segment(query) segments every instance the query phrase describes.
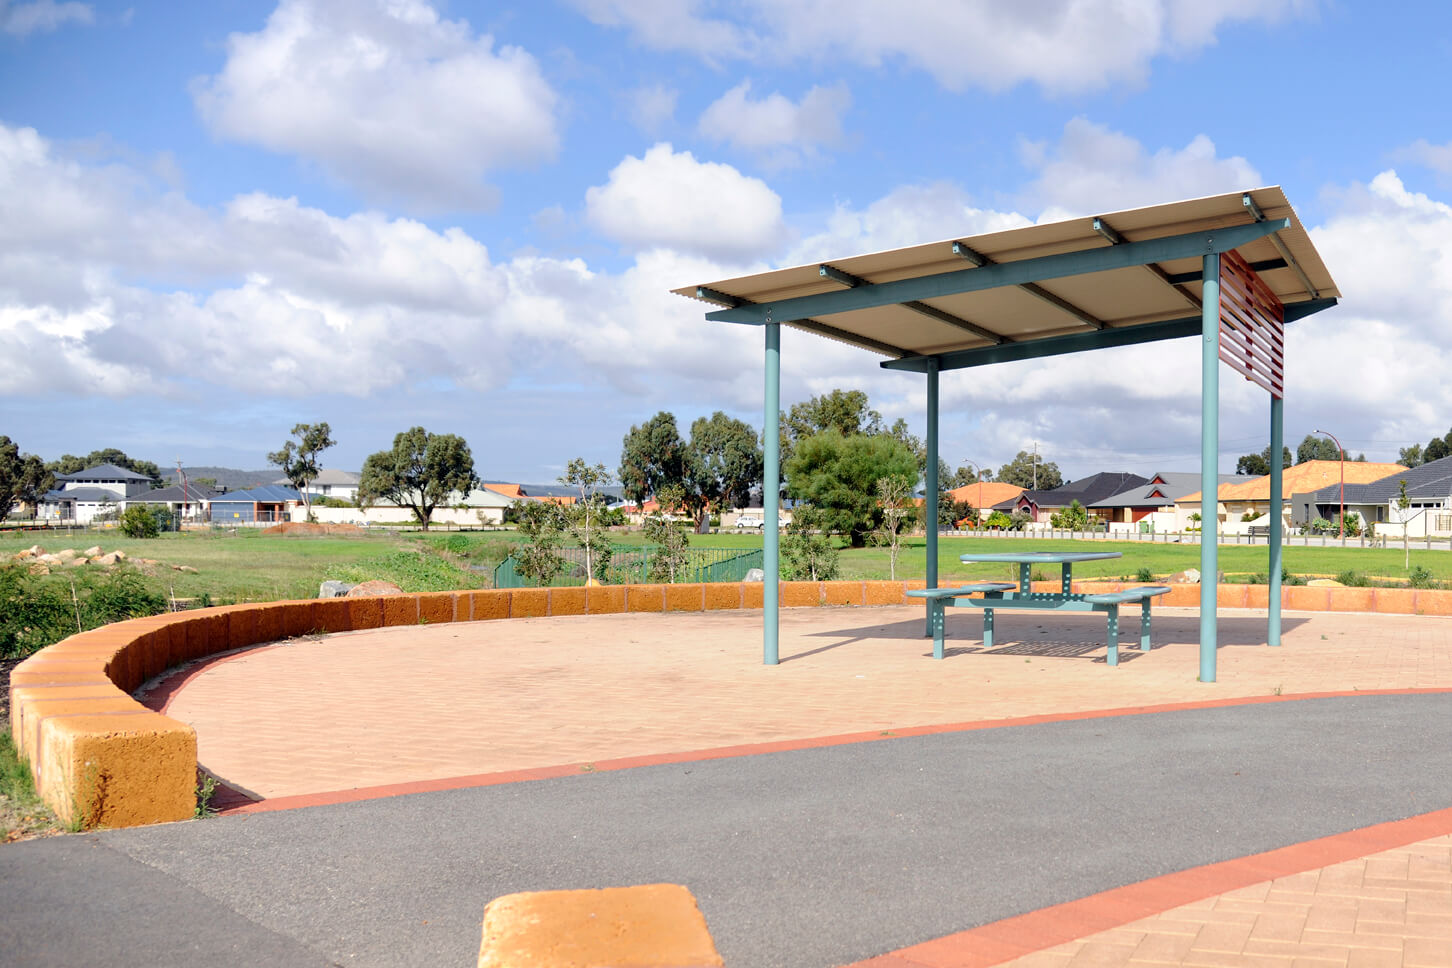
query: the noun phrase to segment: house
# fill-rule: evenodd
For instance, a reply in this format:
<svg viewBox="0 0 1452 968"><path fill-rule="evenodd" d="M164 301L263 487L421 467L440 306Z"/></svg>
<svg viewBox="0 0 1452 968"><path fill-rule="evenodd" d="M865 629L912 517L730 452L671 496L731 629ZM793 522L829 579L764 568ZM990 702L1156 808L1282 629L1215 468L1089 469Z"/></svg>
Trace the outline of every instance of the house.
<svg viewBox="0 0 1452 968"><path fill-rule="evenodd" d="M480 487L463 494L454 491L431 514L431 524L464 528L474 528L503 525L505 512L515 502L492 488ZM312 510L315 520L325 524L378 525L414 525L417 519L411 509L380 498L366 507L323 507L314 502ZM293 521L306 521L307 509L298 503L288 508Z"/></svg>
<svg viewBox="0 0 1452 968"><path fill-rule="evenodd" d="M1400 464L1312 460L1282 470L1283 526L1292 523L1292 498L1295 494L1312 492L1329 485L1338 485L1344 470L1346 484L1369 483L1399 472L1405 473L1407 469ZM1217 519L1220 523L1220 534L1241 533L1249 526L1267 524L1260 519L1270 512L1270 476L1266 475L1238 484L1220 484L1217 493ZM1186 515L1202 512L1202 492L1197 491L1180 499L1177 503Z"/></svg>
<svg viewBox="0 0 1452 968"><path fill-rule="evenodd" d="M1090 505L1116 494L1149 483L1146 478L1127 472L1101 472L1065 484L1052 490L1026 490L1009 500L996 503L992 508L1010 513L1019 512L1029 514L1031 522L1048 526L1051 515L1068 508L1075 500L1087 509Z"/></svg>
<svg viewBox="0 0 1452 968"><path fill-rule="evenodd" d="M36 516L41 519L87 524L97 517L123 509L127 498L150 490L152 480L146 476L112 464L103 464L69 475L57 475L55 479L57 487L41 497Z"/></svg>
<svg viewBox="0 0 1452 968"><path fill-rule="evenodd" d="M307 489L310 495L318 495L349 501L356 501L361 477L361 473L328 468L324 468L319 471L319 475L310 482ZM285 477L271 482L276 486L292 487L292 482Z"/></svg>
<svg viewBox="0 0 1452 968"><path fill-rule="evenodd" d="M1108 497L1087 506L1090 511L1109 523L1109 531L1183 531L1189 523L1188 513L1177 513L1177 503L1182 496L1200 491L1201 475L1197 472L1155 472L1146 483ZM1245 483L1249 478L1235 475L1219 475L1218 484Z"/></svg>
<svg viewBox="0 0 1452 968"><path fill-rule="evenodd" d="M208 505L222 493L205 485L189 483L184 486L180 483L152 490L127 498L126 506L141 504L149 506L164 506L183 521L202 521L208 519Z"/></svg>
<svg viewBox="0 0 1452 968"><path fill-rule="evenodd" d="M301 501L299 493L295 488L276 485L263 485L249 490L229 492L218 495L210 500L207 517L213 524L235 524L261 522L275 523L291 520L290 508Z"/></svg>
<svg viewBox="0 0 1452 968"><path fill-rule="evenodd" d="M1445 457L1410 469L1404 468L1371 483L1346 483L1344 490L1345 512L1358 514L1362 522L1377 525L1377 532L1400 537L1404 523L1408 537L1446 536L1452 533L1452 457ZM1336 521L1344 499L1339 481L1309 492L1294 494L1291 499L1293 523L1302 524L1318 518ZM1409 507L1404 511L1397 506L1404 481Z"/></svg>
<svg viewBox="0 0 1452 968"><path fill-rule="evenodd" d="M980 521L986 519L995 505L1012 500L1025 491L1024 487L1000 482L978 482L954 488L944 493L946 500L953 503L967 503L976 510ZM962 525L962 520L957 524Z"/></svg>

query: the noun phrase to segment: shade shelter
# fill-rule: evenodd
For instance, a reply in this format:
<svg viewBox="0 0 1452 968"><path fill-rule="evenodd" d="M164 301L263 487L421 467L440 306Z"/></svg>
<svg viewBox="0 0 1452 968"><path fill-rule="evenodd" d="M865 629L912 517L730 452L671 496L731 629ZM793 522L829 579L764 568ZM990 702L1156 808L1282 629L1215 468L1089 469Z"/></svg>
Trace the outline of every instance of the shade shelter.
<svg viewBox="0 0 1452 968"><path fill-rule="evenodd" d="M831 260L680 288L674 292L722 307L706 313L707 320L762 326L765 345L765 521L764 661L777 663L780 326L787 325L880 354L884 368L923 373L926 381L927 519L936 523L940 374L944 371L1198 335L1202 368L1201 475L1204 492L1216 493L1220 360L1269 391L1271 453L1281 453L1283 433L1283 325L1335 305L1340 293L1280 187L1269 187ZM1215 680L1218 551L1211 519L1201 543L1200 677ZM1270 544L1271 595L1268 642L1280 644L1281 531L1273 527ZM937 528L927 528L927 586L937 587ZM1272 461L1272 493L1280 501L1280 462Z"/></svg>

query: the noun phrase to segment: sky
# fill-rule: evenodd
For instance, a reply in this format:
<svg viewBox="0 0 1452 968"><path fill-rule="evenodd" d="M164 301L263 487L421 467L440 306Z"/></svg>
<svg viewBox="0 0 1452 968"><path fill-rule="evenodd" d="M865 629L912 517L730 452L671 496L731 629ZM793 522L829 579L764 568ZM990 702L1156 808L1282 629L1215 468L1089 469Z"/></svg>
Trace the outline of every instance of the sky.
<svg viewBox="0 0 1452 968"><path fill-rule="evenodd" d="M1266 185L1283 186L1344 296L1340 306L1288 327L1286 442L1323 428L1375 461L1452 430L1452 4L1345 0L948 0L535 0L529 3L394 0L215 0L202 4L0 0L0 432L45 459L112 446L156 463L260 468L298 422L328 421L338 442L322 463L352 470L411 425L465 437L483 479L551 482L574 456L616 468L626 431L664 409L685 426L717 409L762 426L761 330L704 321L705 306L668 290L765 269ZM1193 339L943 374L940 452L949 465L998 466L1033 446L1070 478L1097 472L1199 469L1199 355ZM882 371L874 354L784 329L782 404L839 388L864 390L884 416L924 430L922 377ZM1221 470L1269 442L1266 395L1222 367Z"/></svg>

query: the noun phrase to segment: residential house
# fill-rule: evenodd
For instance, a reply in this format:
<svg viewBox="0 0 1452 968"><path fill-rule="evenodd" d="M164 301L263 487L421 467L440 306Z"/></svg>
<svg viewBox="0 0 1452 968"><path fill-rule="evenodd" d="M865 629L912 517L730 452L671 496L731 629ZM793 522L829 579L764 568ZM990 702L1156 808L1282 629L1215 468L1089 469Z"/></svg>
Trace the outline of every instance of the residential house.
<svg viewBox="0 0 1452 968"><path fill-rule="evenodd" d="M329 468L324 468L319 471L319 475L310 482L307 489L310 495L318 495L349 501L356 501L361 477L360 473ZM285 477L271 482L277 486L292 486L291 481Z"/></svg>
<svg viewBox="0 0 1452 968"><path fill-rule="evenodd" d="M183 521L200 521L209 519L208 508L211 501L223 493L204 485L189 483L184 486L180 483L152 490L127 498L126 506L141 504L149 506L164 506Z"/></svg>
<svg viewBox="0 0 1452 968"><path fill-rule="evenodd" d="M996 503L992 508L1010 513L1018 512L1030 514L1030 523L1048 527L1053 514L1068 508L1076 500L1087 510L1092 504L1129 489L1149 483L1146 478L1128 472L1101 472L1065 484L1052 490L1026 490L1011 499Z"/></svg>
<svg viewBox="0 0 1452 968"><path fill-rule="evenodd" d="M1197 472L1155 472L1146 483L1107 497L1088 506L1090 511L1109 523L1109 531L1181 531L1189 525L1188 512L1181 513L1177 507L1178 500L1185 495L1199 492L1202 476ZM1234 475L1219 475L1218 484L1245 483L1250 478Z"/></svg>
<svg viewBox="0 0 1452 968"><path fill-rule="evenodd" d="M1012 500L1025 491L1024 487L1000 482L977 482L949 490L944 494L947 500L956 503L966 503L974 508L980 521L986 519L995 505ZM966 518L955 523L960 526L972 526Z"/></svg>
<svg viewBox="0 0 1452 968"><path fill-rule="evenodd" d="M151 488L152 480L146 476L112 464L103 464L69 475L56 475L56 488L46 493L39 502L37 517L45 520L87 524L98 516L122 510L128 497L144 493Z"/></svg>
<svg viewBox="0 0 1452 968"><path fill-rule="evenodd" d="M1283 528L1293 523L1292 495L1315 491L1332 484L1339 484L1343 470L1346 484L1369 483L1399 472L1406 473L1406 468L1399 464L1346 461L1313 460L1282 470ZM1227 534L1243 533L1252 525L1263 526L1269 523L1263 518L1270 513L1270 476L1266 475L1238 484L1221 484L1218 489L1216 515L1220 524L1218 533ZM1197 491L1180 499L1177 503L1184 514L1202 513L1203 493Z"/></svg>
<svg viewBox="0 0 1452 968"><path fill-rule="evenodd" d="M213 524L247 524L259 522L283 522L291 519L290 509L300 503L300 494L295 488L276 485L263 485L249 490L228 492L212 498L209 503L208 518Z"/></svg>
<svg viewBox="0 0 1452 968"><path fill-rule="evenodd" d="M1410 469L1404 468L1371 483L1347 483L1344 489L1344 498L1339 481L1307 493L1295 493L1291 499L1293 523L1302 524L1318 518L1335 522L1344 504L1345 512L1357 514L1363 523L1375 525L1378 532L1388 536L1400 537L1405 523L1407 537L1447 536L1452 533L1452 457L1446 457ZM1404 512L1398 505L1403 481L1409 506Z"/></svg>

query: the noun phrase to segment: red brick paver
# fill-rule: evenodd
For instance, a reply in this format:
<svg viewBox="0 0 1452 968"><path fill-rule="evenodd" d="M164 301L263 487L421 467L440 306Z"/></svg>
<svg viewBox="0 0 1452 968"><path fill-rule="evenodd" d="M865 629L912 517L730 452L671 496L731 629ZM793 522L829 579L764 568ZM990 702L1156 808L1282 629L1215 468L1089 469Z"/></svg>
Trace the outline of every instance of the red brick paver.
<svg viewBox="0 0 1452 968"><path fill-rule="evenodd" d="M630 614L404 627L297 640L212 661L172 694L166 712L197 727L201 763L226 781L262 797L278 798L425 781L760 743L788 743L843 734L881 735L903 729L1175 704L1287 698L1305 694L1452 689L1452 618L1348 613L1286 613L1282 648L1264 646L1264 613L1222 612L1218 682L1198 683L1198 617L1188 609L1156 610L1155 651L1144 656L1122 641L1119 668L1103 664L1103 616L1000 614L994 653L978 652L976 613L949 616L949 658L933 662L920 606L791 609L782 613L780 667L761 665L760 612ZM1398 966L1452 968L1452 846L1442 837L1213 896L1070 941L1058 937L1014 963L1019 968L1104 965ZM1023 945L980 948L974 956L933 962L898 952L870 962L885 968L994 964L1024 953Z"/></svg>

